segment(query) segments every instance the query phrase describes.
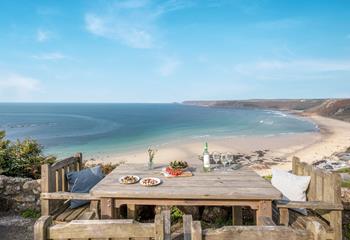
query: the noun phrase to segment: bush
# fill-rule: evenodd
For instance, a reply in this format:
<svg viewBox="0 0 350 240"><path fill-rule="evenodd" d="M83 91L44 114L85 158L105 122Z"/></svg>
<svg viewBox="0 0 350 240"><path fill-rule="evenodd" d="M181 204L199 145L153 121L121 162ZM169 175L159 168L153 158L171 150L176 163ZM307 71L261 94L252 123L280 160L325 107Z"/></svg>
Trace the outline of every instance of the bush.
<svg viewBox="0 0 350 240"><path fill-rule="evenodd" d="M45 156L43 153L43 148L37 141L30 139L26 139L22 141L18 140L14 142L5 139L6 135L4 131L0 131L0 173L8 176L21 177L27 177L36 179L40 178L41 172L41 165L47 163L53 163L56 159L52 156Z"/></svg>
<svg viewBox="0 0 350 240"><path fill-rule="evenodd" d="M40 211L39 211L32 209L27 209L23 211L22 211L20 215L24 218L38 219L41 215Z"/></svg>

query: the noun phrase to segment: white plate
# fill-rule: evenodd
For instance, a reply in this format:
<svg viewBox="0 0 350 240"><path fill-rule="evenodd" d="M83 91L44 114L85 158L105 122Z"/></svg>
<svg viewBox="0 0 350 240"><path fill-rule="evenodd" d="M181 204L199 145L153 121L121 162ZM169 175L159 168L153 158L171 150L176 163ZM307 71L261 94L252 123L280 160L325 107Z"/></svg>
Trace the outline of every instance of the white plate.
<svg viewBox="0 0 350 240"><path fill-rule="evenodd" d="M150 187L159 185L161 183L161 179L152 177L146 177L148 178L143 178L140 182L140 184L146 187ZM152 185L148 185L143 182L148 179L151 179L155 181L156 182Z"/></svg>
<svg viewBox="0 0 350 240"><path fill-rule="evenodd" d="M127 175L120 177L118 181L120 182L118 183L125 184L134 184L138 182L139 182L140 178L139 176L133 175ZM137 179L136 180L136 181L131 183L123 182L122 179L123 179L128 176L131 176Z"/></svg>

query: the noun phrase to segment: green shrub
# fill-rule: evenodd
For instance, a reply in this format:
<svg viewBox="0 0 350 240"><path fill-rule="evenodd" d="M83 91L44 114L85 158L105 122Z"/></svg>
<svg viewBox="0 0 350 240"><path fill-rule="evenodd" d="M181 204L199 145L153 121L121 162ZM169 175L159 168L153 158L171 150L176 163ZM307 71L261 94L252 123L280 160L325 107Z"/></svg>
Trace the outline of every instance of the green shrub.
<svg viewBox="0 0 350 240"><path fill-rule="evenodd" d="M176 207L172 207L171 210L171 222L174 223L175 223L182 219L183 215L184 215L183 212Z"/></svg>
<svg viewBox="0 0 350 240"><path fill-rule="evenodd" d="M22 211L20 215L24 218L27 218L38 219L41 215L40 211L38 211L34 209L27 209L23 211Z"/></svg>
<svg viewBox="0 0 350 240"><path fill-rule="evenodd" d="M3 174L9 176L27 177L36 179L40 178L41 170L41 165L47 163L53 163L56 159L52 156L45 156L43 153L43 148L37 141L30 139L26 139L22 141L19 140L12 142L6 139L5 140L6 135L4 131L0 131L0 174Z"/></svg>

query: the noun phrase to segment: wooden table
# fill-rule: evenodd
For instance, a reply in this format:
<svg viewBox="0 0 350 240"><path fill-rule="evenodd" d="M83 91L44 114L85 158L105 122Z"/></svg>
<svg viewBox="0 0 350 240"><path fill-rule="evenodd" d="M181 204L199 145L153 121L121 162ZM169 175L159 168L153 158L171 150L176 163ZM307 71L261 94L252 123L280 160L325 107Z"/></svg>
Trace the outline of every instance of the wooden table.
<svg viewBox="0 0 350 240"><path fill-rule="evenodd" d="M211 206L232 206L233 210L240 209L239 206L248 206L255 210L257 214L257 224L260 225L259 218L264 216L271 217L272 213L271 205L273 200L281 199L281 193L273 187L270 183L263 179L253 171L247 168L243 168L235 171L219 171L203 172L201 167L193 167L193 177L186 177L166 178L159 173L164 166L159 166L152 170L148 170L147 166L134 164L125 164L115 169L91 190L90 194L101 199L101 217L105 219L111 218L115 218L114 210L124 204L128 205L128 211L132 216L135 205L149 205L170 206L174 205ZM125 175L137 175L141 177L159 177L163 183L155 187L145 187L139 184L124 185L118 182L118 178Z"/></svg>

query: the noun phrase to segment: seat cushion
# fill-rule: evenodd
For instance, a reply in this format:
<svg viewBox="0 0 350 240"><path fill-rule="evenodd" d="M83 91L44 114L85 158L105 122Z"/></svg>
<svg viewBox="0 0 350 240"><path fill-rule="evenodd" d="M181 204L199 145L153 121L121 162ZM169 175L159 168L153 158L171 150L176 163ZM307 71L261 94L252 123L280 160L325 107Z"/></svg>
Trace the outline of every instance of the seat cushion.
<svg viewBox="0 0 350 240"><path fill-rule="evenodd" d="M272 177L271 181L272 185L280 191L283 195L284 200L297 201L306 201L306 191L309 185L311 178L310 176L299 176L289 173L289 172L278 169L272 169ZM293 209L305 215L307 214L307 213L306 209Z"/></svg>
<svg viewBox="0 0 350 240"><path fill-rule="evenodd" d="M99 181L103 179L104 175L103 176L102 170L100 166L95 166L97 167L88 168L80 171L68 172L67 174L67 178L69 185L70 192L81 193L88 193L92 187L94 187ZM70 205L71 208L76 208L85 204L89 202L90 201L82 200L71 200Z"/></svg>

